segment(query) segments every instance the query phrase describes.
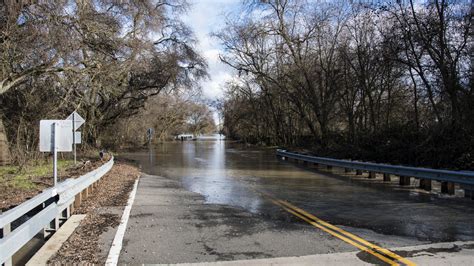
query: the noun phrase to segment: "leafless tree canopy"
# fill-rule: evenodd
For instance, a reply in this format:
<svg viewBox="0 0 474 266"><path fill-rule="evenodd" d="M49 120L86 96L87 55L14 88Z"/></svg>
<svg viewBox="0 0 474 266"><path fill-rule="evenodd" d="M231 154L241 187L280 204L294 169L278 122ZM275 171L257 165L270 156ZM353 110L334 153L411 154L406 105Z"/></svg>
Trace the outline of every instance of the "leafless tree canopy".
<svg viewBox="0 0 474 266"><path fill-rule="evenodd" d="M321 155L397 163L451 167L470 167L473 161L474 143L473 47L472 24L473 7L470 1L371 1L340 1L269 0L265 1L245 1L243 8L246 12L230 18L223 30L216 34L226 49L220 59L237 70L241 80L227 85L228 96L224 107L225 129L229 136L247 141L309 148Z"/></svg>
<svg viewBox="0 0 474 266"><path fill-rule="evenodd" d="M95 145L100 132L118 120L138 113L144 106L147 99L162 92L176 89L185 90L196 85L196 81L206 76L206 63L195 50L193 32L179 20L179 16L188 6L185 0L146 0L134 1L119 0L31 1L1 0L0 7L0 117L4 122L12 149L21 152L35 149L39 119L50 118L62 119L73 110L78 110L87 120L83 133L88 143Z"/></svg>

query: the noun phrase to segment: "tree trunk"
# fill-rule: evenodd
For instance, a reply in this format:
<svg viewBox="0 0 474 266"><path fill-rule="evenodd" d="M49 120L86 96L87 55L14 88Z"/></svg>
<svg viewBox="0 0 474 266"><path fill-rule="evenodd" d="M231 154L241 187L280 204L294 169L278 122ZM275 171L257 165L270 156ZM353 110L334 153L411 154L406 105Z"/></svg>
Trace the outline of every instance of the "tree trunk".
<svg viewBox="0 0 474 266"><path fill-rule="evenodd" d="M3 121L0 117L0 165L6 165L11 163L11 157L9 149L8 142L5 129L3 123Z"/></svg>

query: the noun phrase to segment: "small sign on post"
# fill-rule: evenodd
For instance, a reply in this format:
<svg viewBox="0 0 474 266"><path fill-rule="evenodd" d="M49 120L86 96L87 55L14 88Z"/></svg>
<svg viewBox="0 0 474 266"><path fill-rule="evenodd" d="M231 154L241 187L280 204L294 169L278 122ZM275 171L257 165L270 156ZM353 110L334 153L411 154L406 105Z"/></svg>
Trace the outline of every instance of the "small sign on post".
<svg viewBox="0 0 474 266"><path fill-rule="evenodd" d="M69 115L66 120L68 120L72 122L72 130L73 146L74 160L74 164L76 164L76 144L81 144L81 133L76 131L85 121L85 119L80 116L75 110L74 112Z"/></svg>
<svg viewBox="0 0 474 266"><path fill-rule="evenodd" d="M148 128L147 131L147 140L148 144L151 144L153 138L154 130L153 128Z"/></svg>
<svg viewBox="0 0 474 266"><path fill-rule="evenodd" d="M70 121L64 120L40 120L40 152L53 152L53 168L54 186L58 185L57 184L57 152L68 152L72 151L72 147L73 141L72 137L70 133L72 129L72 125Z"/></svg>
<svg viewBox="0 0 474 266"><path fill-rule="evenodd" d="M80 144L82 143L81 138L82 135L81 132L77 131L75 132L74 133L74 144Z"/></svg>

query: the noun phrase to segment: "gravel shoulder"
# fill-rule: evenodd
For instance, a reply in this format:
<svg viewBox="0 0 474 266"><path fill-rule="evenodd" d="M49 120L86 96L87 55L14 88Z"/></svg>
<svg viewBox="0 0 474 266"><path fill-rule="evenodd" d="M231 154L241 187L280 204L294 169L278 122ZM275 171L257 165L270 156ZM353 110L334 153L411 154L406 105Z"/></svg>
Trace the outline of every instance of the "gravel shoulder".
<svg viewBox="0 0 474 266"><path fill-rule="evenodd" d="M130 191L132 190L134 182L140 175L139 169L131 165L120 162L116 162L110 172L103 177L91 196L84 201L80 207L74 210L74 214L85 214L87 215L74 232L62 246L58 252L47 262L50 264L60 265L67 264L104 264L106 259L107 253L112 241L114 232L119 224L123 209L127 203ZM103 241L105 235L107 240Z"/></svg>

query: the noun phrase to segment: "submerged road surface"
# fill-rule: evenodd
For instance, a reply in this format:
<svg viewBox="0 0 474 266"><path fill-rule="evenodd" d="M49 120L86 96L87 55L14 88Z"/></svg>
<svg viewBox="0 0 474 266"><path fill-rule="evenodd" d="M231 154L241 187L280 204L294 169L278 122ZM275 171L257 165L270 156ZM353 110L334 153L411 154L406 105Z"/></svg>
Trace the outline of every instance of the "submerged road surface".
<svg viewBox="0 0 474 266"><path fill-rule="evenodd" d="M315 261L338 264L346 263L357 264L410 264L442 258L457 257L450 262L462 263L474 262L474 244L468 241L474 240L474 205L472 201L458 198L440 198L436 195L399 188L396 183L386 184L336 172L332 174L319 169L310 169L276 159L274 150L262 150L246 149L239 145L222 141L167 143L146 151L127 153L121 156L139 161L145 174L141 178L125 236L119 263L188 263L303 256L292 261L310 264ZM453 244L437 244L433 246L419 246L433 243L463 241Z"/></svg>

